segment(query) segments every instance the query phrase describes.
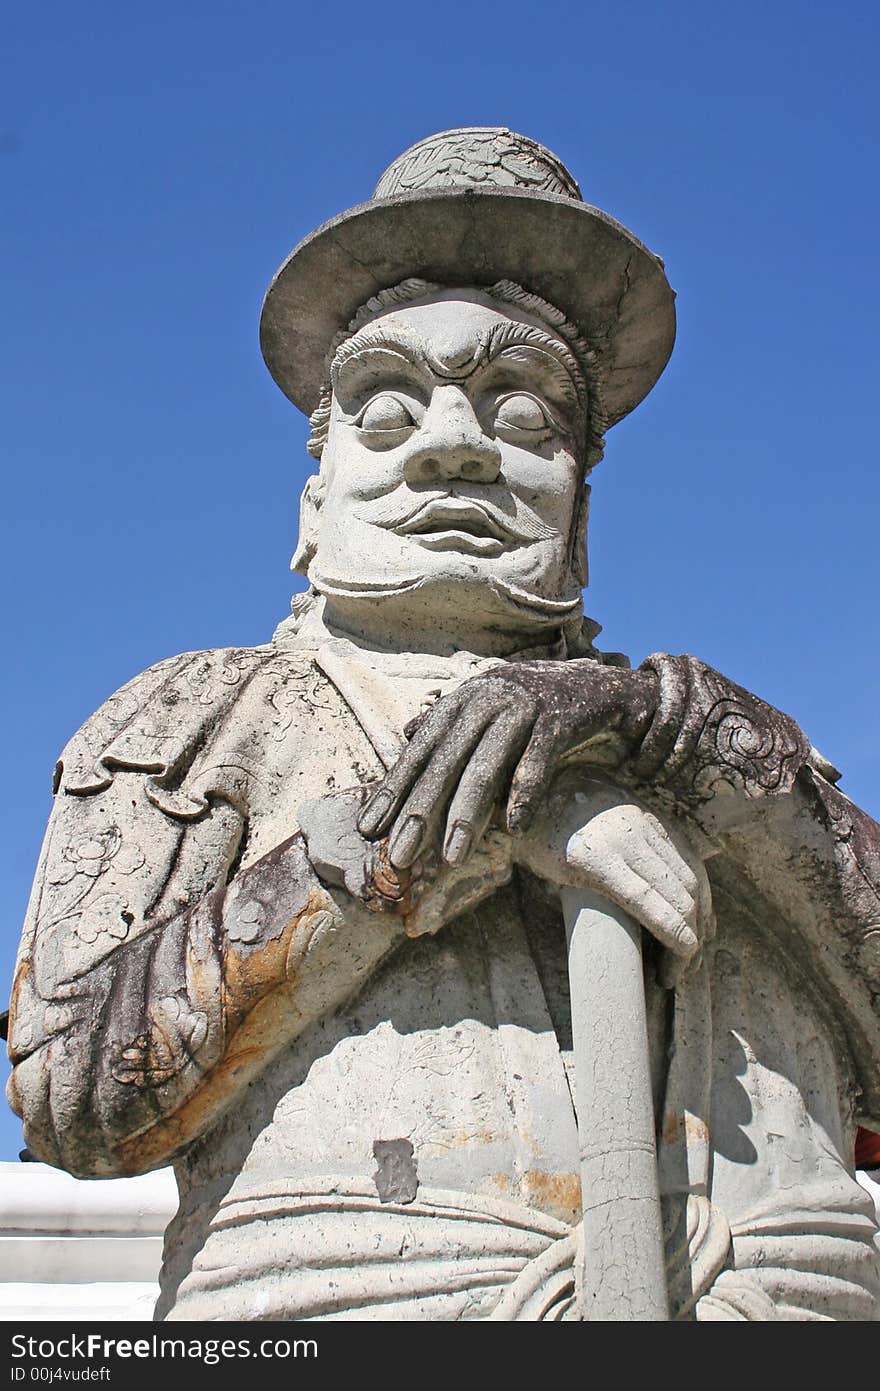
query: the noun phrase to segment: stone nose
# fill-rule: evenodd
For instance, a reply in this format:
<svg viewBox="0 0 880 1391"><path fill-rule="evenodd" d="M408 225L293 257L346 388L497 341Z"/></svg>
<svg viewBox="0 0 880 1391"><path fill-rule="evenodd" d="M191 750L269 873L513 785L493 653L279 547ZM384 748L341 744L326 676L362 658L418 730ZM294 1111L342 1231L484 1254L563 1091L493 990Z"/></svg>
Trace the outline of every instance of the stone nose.
<svg viewBox="0 0 880 1391"><path fill-rule="evenodd" d="M483 483L494 483L501 469L501 452L495 440L485 434L473 407L464 391L458 386L450 384L436 388L419 430L412 438L410 450L404 462L404 473L409 483L459 479Z"/></svg>

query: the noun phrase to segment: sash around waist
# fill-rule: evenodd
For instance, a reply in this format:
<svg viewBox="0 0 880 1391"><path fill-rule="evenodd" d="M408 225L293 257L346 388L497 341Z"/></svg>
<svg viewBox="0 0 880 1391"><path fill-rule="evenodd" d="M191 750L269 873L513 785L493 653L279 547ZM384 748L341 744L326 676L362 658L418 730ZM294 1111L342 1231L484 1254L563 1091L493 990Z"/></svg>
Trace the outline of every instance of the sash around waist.
<svg viewBox="0 0 880 1391"><path fill-rule="evenodd" d="M574 1294L571 1251L575 1228L521 1204L475 1194L420 1188L414 1202L386 1201L349 1178L327 1177L308 1186L263 1177L261 1182L236 1186L219 1205L211 1221L208 1236L181 1285L168 1319L478 1319L490 1317L507 1289L530 1267L543 1273L537 1281L539 1312L507 1312L504 1317L562 1317L549 1311L560 1304L560 1293ZM534 1302L536 1280L529 1279L530 1301Z"/></svg>

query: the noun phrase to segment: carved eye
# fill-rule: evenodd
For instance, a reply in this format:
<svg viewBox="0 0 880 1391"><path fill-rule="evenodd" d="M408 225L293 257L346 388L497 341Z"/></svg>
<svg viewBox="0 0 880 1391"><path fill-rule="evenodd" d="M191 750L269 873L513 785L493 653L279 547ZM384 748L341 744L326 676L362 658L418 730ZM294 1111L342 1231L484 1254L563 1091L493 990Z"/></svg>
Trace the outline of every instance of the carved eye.
<svg viewBox="0 0 880 1391"><path fill-rule="evenodd" d="M499 402L495 410L495 425L503 430L528 433L534 435L547 432L553 423L546 410L535 397L520 392L506 397Z"/></svg>
<svg viewBox="0 0 880 1391"><path fill-rule="evenodd" d="M416 423L406 405L397 397L386 393L374 397L365 407L356 423L361 430L372 432L394 432L412 429Z"/></svg>

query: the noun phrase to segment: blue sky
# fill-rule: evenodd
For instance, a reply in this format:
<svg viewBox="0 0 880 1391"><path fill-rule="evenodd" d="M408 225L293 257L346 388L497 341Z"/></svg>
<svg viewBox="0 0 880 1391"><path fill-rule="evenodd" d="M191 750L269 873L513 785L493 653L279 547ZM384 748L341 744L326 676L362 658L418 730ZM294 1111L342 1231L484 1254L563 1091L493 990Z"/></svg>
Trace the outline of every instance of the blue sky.
<svg viewBox="0 0 880 1391"><path fill-rule="evenodd" d="M35 4L7 13L0 97L3 292L4 590L6 600L0 993L7 994L18 933L49 804L52 763L75 727L118 685L154 661L181 650L264 641L288 608L299 492L308 470L304 422L272 383L258 353L257 322L264 287L292 245L326 218L367 197L384 166L408 144L432 131L460 124L508 124L551 146L579 179L587 200L609 211L664 257L678 296L679 340L670 367L645 405L611 433L606 459L594 477L589 610L606 626L602 642L639 660L650 651L693 652L797 717L816 745L844 771L844 790L880 817L880 661L875 614L878 585L876 408L878 369L876 6L854 0L841 7L769 0L724 3L494 4L296 6L289 3ZM21 1144L14 1116L0 1117L0 1158L13 1158Z"/></svg>

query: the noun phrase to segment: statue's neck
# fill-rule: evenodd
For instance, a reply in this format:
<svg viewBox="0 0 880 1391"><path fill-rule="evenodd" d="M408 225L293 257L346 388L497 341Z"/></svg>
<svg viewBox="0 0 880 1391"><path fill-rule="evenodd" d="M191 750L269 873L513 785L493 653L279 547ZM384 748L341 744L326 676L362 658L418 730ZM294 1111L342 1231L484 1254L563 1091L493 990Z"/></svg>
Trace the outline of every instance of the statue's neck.
<svg viewBox="0 0 880 1391"><path fill-rule="evenodd" d="M339 602L336 596L316 594L303 603L301 617L297 625L297 635L317 643L331 639L343 639L366 651L385 653L409 653L451 658L460 652L486 658L533 659L565 656L565 643L560 618L550 615L529 623L523 623L518 614L513 622L510 614L474 615L484 621L469 623L467 614L445 615L426 606L423 619L417 605L407 604L405 613L398 612L393 596L352 602Z"/></svg>
<svg viewBox="0 0 880 1391"><path fill-rule="evenodd" d="M583 617L581 589L572 575L565 595L550 597L520 587L491 573L479 582L464 583L456 577L418 576L382 585L355 577L335 577L324 572L315 559L309 567L310 582L321 603L321 619L327 628L373 651L406 651L441 657L464 651L484 658L509 658L520 651L558 648L564 633L579 630Z"/></svg>

